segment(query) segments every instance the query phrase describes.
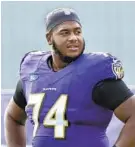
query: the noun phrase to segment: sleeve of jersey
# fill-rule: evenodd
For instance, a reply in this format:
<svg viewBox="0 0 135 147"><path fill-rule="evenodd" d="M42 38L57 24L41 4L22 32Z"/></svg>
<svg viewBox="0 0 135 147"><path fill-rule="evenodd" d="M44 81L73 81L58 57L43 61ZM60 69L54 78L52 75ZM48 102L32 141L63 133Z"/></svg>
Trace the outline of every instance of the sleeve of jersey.
<svg viewBox="0 0 135 147"><path fill-rule="evenodd" d="M99 70L99 74L100 76L98 77L101 77L101 80L109 79L113 79L117 80L118 79L122 79L124 76L124 71L123 66L120 60L117 58L109 54L106 54L106 55L102 61L101 62L102 65L100 65ZM99 81L100 83L100 78Z"/></svg>
<svg viewBox="0 0 135 147"><path fill-rule="evenodd" d="M101 82L96 85L93 91L93 99L95 103L99 105L114 111L117 107L129 98L134 95L134 94L122 80L105 80Z"/></svg>
<svg viewBox="0 0 135 147"><path fill-rule="evenodd" d="M21 108L25 110L25 107L27 103L23 92L21 80L19 80L16 87L15 94L14 92L13 98L16 104Z"/></svg>

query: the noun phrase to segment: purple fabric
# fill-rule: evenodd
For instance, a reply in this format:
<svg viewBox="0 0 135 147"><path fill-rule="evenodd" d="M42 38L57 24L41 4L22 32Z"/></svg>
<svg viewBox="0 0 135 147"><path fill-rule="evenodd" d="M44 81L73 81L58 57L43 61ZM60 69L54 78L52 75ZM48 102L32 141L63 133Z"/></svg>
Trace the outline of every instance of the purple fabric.
<svg viewBox="0 0 135 147"><path fill-rule="evenodd" d="M114 115L110 123L110 125L109 125L107 130L107 134L109 138L110 143L110 147L111 147L117 138L121 129L123 125L123 123L121 123ZM9 92L11 93L8 92L6 93L2 93L1 96L1 144L5 144L4 129L4 113L7 105L9 101L13 94L14 93ZM29 127L29 132L27 129L27 144L31 145L32 139L32 129L33 131L32 127L33 128L30 122L28 120L27 123L26 128L28 129ZM132 88L132 90L135 94L135 88Z"/></svg>
<svg viewBox="0 0 135 147"><path fill-rule="evenodd" d="M96 147L109 147L109 143L108 138L106 134L106 130L112 117L112 111L106 109L95 104L92 99L92 89L99 81L110 78L117 79L116 75L112 69L112 64L114 64L114 57L110 56L106 56L102 54L85 54L80 57L75 61L65 68L57 72L53 72L48 66L46 61L49 54L44 53L40 52L35 52L27 55L21 64L20 73L21 79L23 84L23 88L27 101L31 99L28 97L32 94L39 94L34 96L32 102L26 107L26 111L29 119L34 124L32 117L37 115L33 115L33 100L40 100L37 98L42 98L42 104L40 108L39 119L38 118L39 126L36 135L33 141L34 147L38 147L45 146L42 144L46 144L46 146L52 147L56 146L63 147L75 146L80 147L89 147L90 145ZM49 126L42 125L46 115L62 94L66 95L66 100L67 104L66 115L68 120L70 124L66 129L66 138L62 140L58 140L54 139L54 126ZM28 128L32 126L28 123L27 127L29 130L26 132L32 132L32 128ZM43 95L40 93L44 93L43 97L37 97ZM114 133L112 130L110 134ZM31 135L27 133L28 137ZM110 132L108 129L108 135ZM58 114L63 114L62 112Z"/></svg>
<svg viewBox="0 0 135 147"><path fill-rule="evenodd" d="M41 93L45 93L42 103L42 107L40 108L39 119L39 126L37 130L36 137L35 141L33 143L35 147L41 146L38 136L42 136L42 141L44 139L44 143L48 146L53 147L57 144L60 146L68 147L73 145L79 147L83 146L87 147L91 145L95 147L108 147L109 142L105 132L108 125L111 119L112 115L112 111L103 108L93 102L92 97L92 90L96 83L102 80L110 78L117 78L112 71L112 57L101 54L85 54L81 56L75 61L65 68L58 72L54 72L49 68L47 64L47 60L48 54L42 54L38 52L30 53L24 60L21 65L20 73L22 81L24 87L24 91L27 101L31 93L35 93L39 94ZM62 93L68 95L66 114L67 118L71 125L66 129L66 139L59 141L54 139L54 126L49 127L42 125L45 117L51 108L59 98ZM28 117L33 125L33 105L29 104L26 110ZM54 88L57 90L46 90L49 88ZM38 97L36 97L35 100L38 100ZM32 70L35 73L31 73ZM51 139L46 139L48 137ZM52 142L51 137L53 140Z"/></svg>

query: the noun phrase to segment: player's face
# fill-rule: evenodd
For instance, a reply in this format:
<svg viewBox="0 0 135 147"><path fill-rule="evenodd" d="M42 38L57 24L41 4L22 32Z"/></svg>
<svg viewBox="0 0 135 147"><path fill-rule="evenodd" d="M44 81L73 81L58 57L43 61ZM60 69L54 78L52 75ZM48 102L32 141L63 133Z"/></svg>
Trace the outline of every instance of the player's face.
<svg viewBox="0 0 135 147"><path fill-rule="evenodd" d="M68 21L61 24L54 29L51 36L51 44L53 45L53 49L61 56L63 60L65 59L69 59L69 61L64 61L66 62L70 62L78 57L83 53L85 47L84 39L83 39L81 26L76 22L74 21Z"/></svg>

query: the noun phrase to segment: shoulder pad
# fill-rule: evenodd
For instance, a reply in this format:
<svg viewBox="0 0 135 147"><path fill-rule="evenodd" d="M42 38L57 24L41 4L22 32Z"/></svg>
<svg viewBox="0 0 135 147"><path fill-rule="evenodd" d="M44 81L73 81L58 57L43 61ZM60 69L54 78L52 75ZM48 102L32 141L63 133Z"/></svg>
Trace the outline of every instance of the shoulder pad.
<svg viewBox="0 0 135 147"><path fill-rule="evenodd" d="M92 53L92 56L95 56L95 60L97 60L100 64L102 67L103 68L99 71L106 72L108 71L110 73L107 75L112 75L111 77L115 79L122 79L124 76L124 71L122 63L118 58L114 56L109 53L99 52L96 52Z"/></svg>
<svg viewBox="0 0 135 147"><path fill-rule="evenodd" d="M36 51L31 51L25 54L21 61L20 65L22 65L25 61L26 63L27 58L29 60L34 58L32 57L42 56L50 52L40 51L38 51L34 50Z"/></svg>
<svg viewBox="0 0 135 147"><path fill-rule="evenodd" d="M105 58L109 56L113 56L109 53L107 52L92 52L91 55L100 57L101 58Z"/></svg>
<svg viewBox="0 0 135 147"><path fill-rule="evenodd" d="M20 73L29 72L34 72L35 68L37 68L40 62L40 58L41 60L43 56L46 56L44 59L48 57L49 54L50 56L50 52L42 51L33 51L26 53L22 59L20 65Z"/></svg>

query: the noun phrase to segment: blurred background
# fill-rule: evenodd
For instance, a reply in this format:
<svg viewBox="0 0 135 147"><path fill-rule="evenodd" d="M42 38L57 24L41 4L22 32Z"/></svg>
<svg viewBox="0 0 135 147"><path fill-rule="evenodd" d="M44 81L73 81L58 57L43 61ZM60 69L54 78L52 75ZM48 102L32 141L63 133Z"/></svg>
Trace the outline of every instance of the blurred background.
<svg viewBox="0 0 135 147"><path fill-rule="evenodd" d="M107 1L103 2L99 1L98 2L90 1L85 2L79 1L75 1L45 2L46 1L36 2L37 1L29 2L25 1L21 2L2 1L1 4L1 53L1 73L2 99L1 97L2 105L2 109L1 122L3 127L3 117L5 108L10 98L13 94L17 81L19 78L19 65L22 58L24 54L32 50L49 50L49 47L45 39L45 23L44 21L46 14L56 8L63 7L69 7L75 9L80 17L83 27L83 32L86 43L86 52L109 52L114 55L118 57L123 63L125 71L125 75L124 80L133 90L135 87L135 70L134 66L135 48L135 2L133 1L127 2L129 1L113 1L111 2ZM123 124L114 117L108 129L108 133L111 145L114 142ZM2 144L5 144L3 130L2 126L1 139ZM28 141L27 139L28 144L31 144L31 136L29 133Z"/></svg>

